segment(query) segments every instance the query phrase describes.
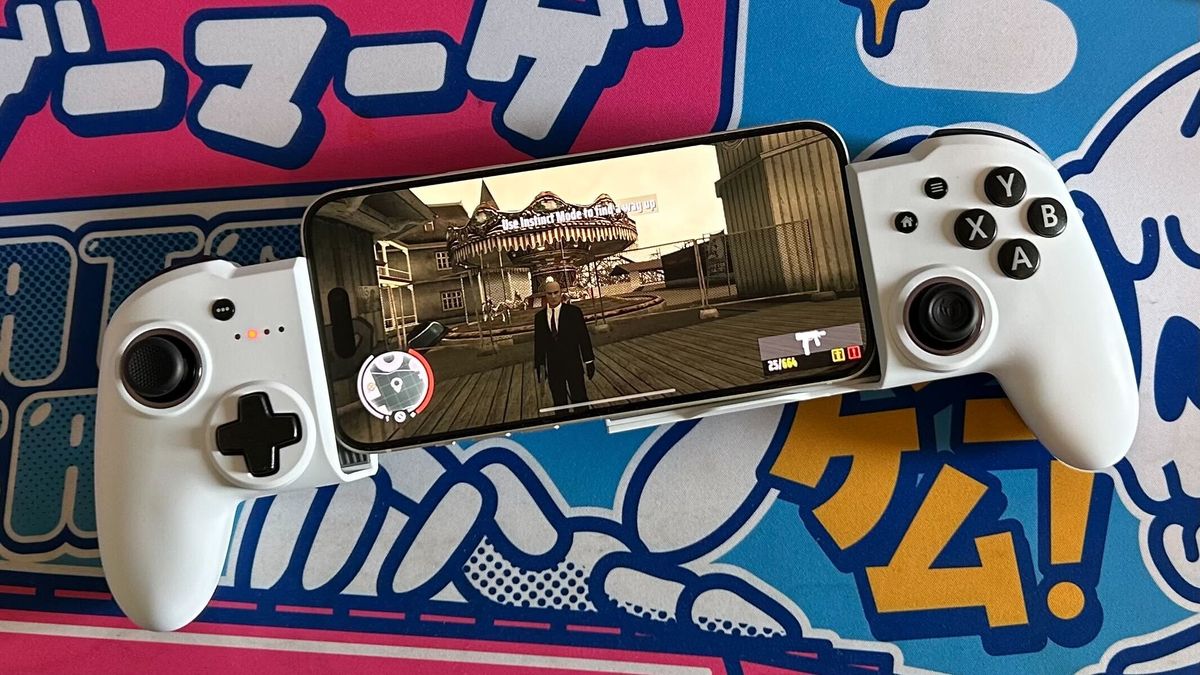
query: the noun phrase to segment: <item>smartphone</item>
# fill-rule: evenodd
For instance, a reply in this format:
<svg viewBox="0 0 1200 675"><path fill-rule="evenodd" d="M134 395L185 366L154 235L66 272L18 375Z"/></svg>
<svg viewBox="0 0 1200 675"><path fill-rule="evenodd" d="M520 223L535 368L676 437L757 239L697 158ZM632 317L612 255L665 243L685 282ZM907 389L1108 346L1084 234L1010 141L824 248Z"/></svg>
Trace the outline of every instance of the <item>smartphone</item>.
<svg viewBox="0 0 1200 675"><path fill-rule="evenodd" d="M700 404L744 399L857 378L872 366L875 349L845 180L846 150L838 134L818 123L796 122L634 147L341 190L323 196L307 210L302 226L339 443L356 452L379 452L505 433L596 417L619 419Z"/></svg>

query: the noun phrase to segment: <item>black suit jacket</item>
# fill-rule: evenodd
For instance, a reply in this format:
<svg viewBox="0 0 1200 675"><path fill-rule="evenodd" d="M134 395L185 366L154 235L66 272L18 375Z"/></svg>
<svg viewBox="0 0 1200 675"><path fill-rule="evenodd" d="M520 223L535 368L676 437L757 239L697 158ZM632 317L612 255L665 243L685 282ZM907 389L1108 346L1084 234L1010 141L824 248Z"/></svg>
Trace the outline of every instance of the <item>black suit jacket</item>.
<svg viewBox="0 0 1200 675"><path fill-rule="evenodd" d="M560 305L557 337L550 331L547 308L541 309L534 317L534 367L542 366L557 372L566 372L577 369L581 371L584 363L594 360L592 345L582 310L576 306L564 303Z"/></svg>

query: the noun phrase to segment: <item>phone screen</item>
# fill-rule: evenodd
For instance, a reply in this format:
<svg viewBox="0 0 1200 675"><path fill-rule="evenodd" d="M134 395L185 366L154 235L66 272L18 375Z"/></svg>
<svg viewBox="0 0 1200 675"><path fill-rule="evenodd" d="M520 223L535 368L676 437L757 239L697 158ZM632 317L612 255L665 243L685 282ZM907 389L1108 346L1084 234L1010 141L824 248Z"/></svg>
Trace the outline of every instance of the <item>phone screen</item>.
<svg viewBox="0 0 1200 675"><path fill-rule="evenodd" d="M820 125L803 123L719 134L651 146L348 190L325 196L306 213L304 234L339 440L354 450L369 452L487 435L589 417L622 415L847 378L863 371L874 352L842 170L847 160L840 140Z"/></svg>

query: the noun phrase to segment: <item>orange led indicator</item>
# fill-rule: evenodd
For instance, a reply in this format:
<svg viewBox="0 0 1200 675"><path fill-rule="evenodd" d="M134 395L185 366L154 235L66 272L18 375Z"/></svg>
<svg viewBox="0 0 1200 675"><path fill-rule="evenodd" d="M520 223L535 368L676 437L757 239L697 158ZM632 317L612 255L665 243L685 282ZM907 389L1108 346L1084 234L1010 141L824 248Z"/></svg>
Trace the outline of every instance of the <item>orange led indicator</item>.
<svg viewBox="0 0 1200 675"><path fill-rule="evenodd" d="M253 340L258 337L258 331L254 329L247 330L247 335L248 339Z"/></svg>

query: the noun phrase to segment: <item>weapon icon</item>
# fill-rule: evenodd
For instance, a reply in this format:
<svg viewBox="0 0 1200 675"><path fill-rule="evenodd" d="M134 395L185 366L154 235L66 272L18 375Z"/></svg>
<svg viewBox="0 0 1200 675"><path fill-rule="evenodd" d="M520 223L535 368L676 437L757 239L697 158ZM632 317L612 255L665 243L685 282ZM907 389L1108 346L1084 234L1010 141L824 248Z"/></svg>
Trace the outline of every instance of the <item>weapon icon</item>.
<svg viewBox="0 0 1200 675"><path fill-rule="evenodd" d="M801 342L805 356L811 355L811 347L814 343L817 347L821 347L821 340L827 333L823 330L811 330L809 331L799 332L795 333L795 339Z"/></svg>

